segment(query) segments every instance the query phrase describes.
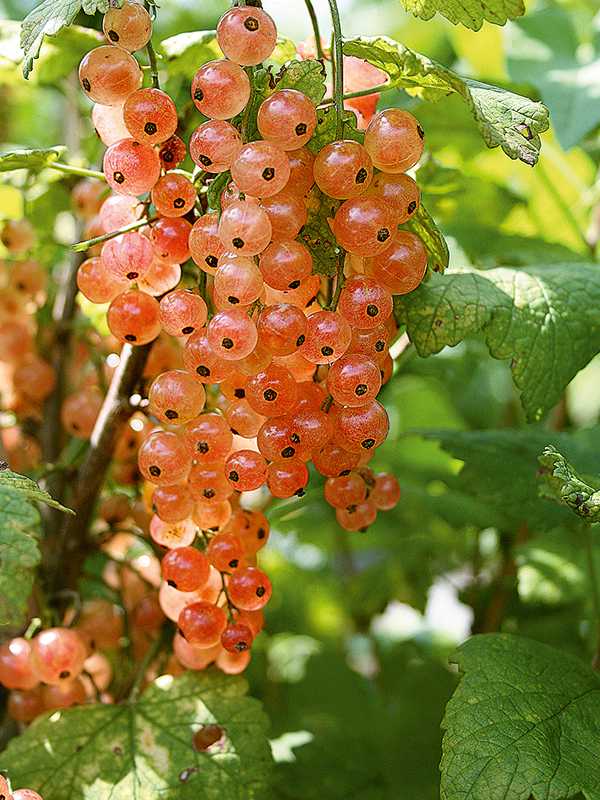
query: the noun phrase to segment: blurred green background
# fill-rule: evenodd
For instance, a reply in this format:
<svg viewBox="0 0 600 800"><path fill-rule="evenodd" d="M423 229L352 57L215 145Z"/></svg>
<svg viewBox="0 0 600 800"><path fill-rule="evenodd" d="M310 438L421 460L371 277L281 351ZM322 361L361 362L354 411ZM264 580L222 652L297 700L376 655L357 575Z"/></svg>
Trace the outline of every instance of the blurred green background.
<svg viewBox="0 0 600 800"><path fill-rule="evenodd" d="M282 798L420 798L437 798L441 717L457 678L447 660L456 644L472 632L504 630L528 635L588 657L590 632L585 569L577 532L568 517L536 497L536 458L544 444L559 440L584 468L597 472L600 361L594 361L571 383L560 406L542 424L526 427L507 363L492 360L482 340L473 339L426 361L409 349L400 359L382 397L392 420L391 437L374 458L373 467L396 471L404 494L396 510L383 515L367 535L341 533L315 479L306 500L283 502L270 513L275 533L263 560L275 584L268 629L249 670L253 693L266 703L279 763L278 796ZM406 13L398 0L341 0L345 36L385 34L465 75L540 99L550 108L552 127L543 137L542 156L534 169L485 146L463 102L452 96L430 105L399 93L384 94L380 104L410 107L427 131L427 154L417 174L425 204L449 240L452 267L472 265L480 269L595 260L599 224L600 14L594 2L527 3L527 16L502 28L486 24L477 34L437 18L425 23ZM46 44L29 83L19 76L16 23L0 26L0 137L4 148L77 143L72 159L99 165L102 152L88 122L86 102L69 76L90 39L68 31ZM158 14L156 41L186 31L213 28L226 3L164 0ZM65 184L45 174L30 190L29 212L40 227L47 226L49 247L56 240L55 214L70 209ZM301 42L312 33L302 0L265 0L283 35ZM18 176L0 186L0 217L21 216L23 208ZM35 3L0 0L0 14L7 20L20 20ZM330 30L325 0L315 2L324 34ZM182 75L169 88L184 91L191 76ZM79 24L99 28L99 18L80 17ZM76 102L80 116L67 111ZM49 260L61 252L49 248Z"/></svg>

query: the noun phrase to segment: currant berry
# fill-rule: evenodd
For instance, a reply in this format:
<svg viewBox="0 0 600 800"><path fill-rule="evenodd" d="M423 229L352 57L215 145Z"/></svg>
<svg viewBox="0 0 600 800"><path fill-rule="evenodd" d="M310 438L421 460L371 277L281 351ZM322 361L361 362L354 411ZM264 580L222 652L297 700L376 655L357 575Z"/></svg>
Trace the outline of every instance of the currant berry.
<svg viewBox="0 0 600 800"><path fill-rule="evenodd" d="M289 417L278 417L267 419L260 429L257 436L257 445L261 454L270 461L283 461L296 456L296 445L291 441L292 426Z"/></svg>
<svg viewBox="0 0 600 800"><path fill-rule="evenodd" d="M314 164L314 179L318 186L324 194L337 199L346 199L356 197L364 193L368 188L372 180L373 170L371 159L365 148L359 143L352 140L344 140L330 143L324 146L317 155Z"/></svg>
<svg viewBox="0 0 600 800"><path fill-rule="evenodd" d="M332 363L345 353L350 343L352 332L349 324L345 318L333 311L319 311L309 317L307 321L305 340L298 352L306 359L314 364L321 364Z"/></svg>
<svg viewBox="0 0 600 800"><path fill-rule="evenodd" d="M301 379L298 383L298 402L294 413L299 413L303 411L316 411L321 410L327 398L327 394L322 385L311 380L305 381Z"/></svg>
<svg viewBox="0 0 600 800"><path fill-rule="evenodd" d="M213 567L221 572L231 572L237 570L242 564L244 556L244 549L242 543L238 537L231 534L221 533L211 539L207 549L207 556Z"/></svg>
<svg viewBox="0 0 600 800"><path fill-rule="evenodd" d="M309 98L301 92L293 89L284 89L275 92L265 99L259 108L257 118L257 125L260 133L263 138L275 144L283 150L296 150L304 146L312 137L317 125L317 118L315 106Z"/></svg>
<svg viewBox="0 0 600 800"><path fill-rule="evenodd" d="M169 218L163 217L153 224L151 231L151 240L158 257L169 264L180 264L186 261L190 256L189 243L191 224L185 219L179 217L175 218Z"/></svg>
<svg viewBox="0 0 600 800"><path fill-rule="evenodd" d="M276 45L277 34L275 25L271 17L260 8L252 7L237 7L229 10L220 19L217 28L217 41L224 55L232 61L243 66L254 66L269 58Z"/></svg>
<svg viewBox="0 0 600 800"><path fill-rule="evenodd" d="M379 197L386 201L394 211L396 224L402 224L408 221L416 212L420 203L420 191L415 181L409 176L403 173L397 174L378 173L374 178L369 190L369 194Z"/></svg>
<svg viewBox="0 0 600 800"><path fill-rule="evenodd" d="M178 289L164 296L159 303L160 311L160 318L163 329L171 336L189 336L203 327L207 319L207 305L201 296L185 289Z"/></svg>
<svg viewBox="0 0 600 800"><path fill-rule="evenodd" d="M150 40L152 32L152 22L148 11L140 4L133 2L127 2L120 8L110 8L103 18L103 30L106 37L111 43L131 52L143 49Z"/></svg>
<svg viewBox="0 0 600 800"><path fill-rule="evenodd" d="M188 213L195 206L197 195L193 183L186 177L178 173L168 173L160 178L151 191L151 200L159 214L166 217L179 217Z"/></svg>
<svg viewBox="0 0 600 800"><path fill-rule="evenodd" d="M102 394L96 389L87 387L70 395L64 400L61 410L61 421L64 428L70 435L83 440L89 439L92 433L103 402Z"/></svg>
<svg viewBox="0 0 600 800"><path fill-rule="evenodd" d="M244 109L250 98L250 84L248 76L238 64L225 60L215 60L206 63L197 71L192 81L191 92L193 101L197 109L206 116L213 119L225 120L234 117Z"/></svg>
<svg viewBox="0 0 600 800"><path fill-rule="evenodd" d="M108 272L121 281L135 281L144 276L151 268L154 258L154 249L146 237L136 232L129 232L115 237L106 242L102 248L101 257L102 264Z"/></svg>
<svg viewBox="0 0 600 800"><path fill-rule="evenodd" d="M306 409L301 411L295 410L292 416L290 439L295 445L298 457L303 461L308 461L315 451L320 451L332 437L334 430L331 418L324 412L319 409Z"/></svg>
<svg viewBox="0 0 600 800"><path fill-rule="evenodd" d="M118 194L111 194L103 203L99 213L99 218L104 233L110 233L115 232L124 227L137 221L143 209L137 198L133 196L122 195Z"/></svg>
<svg viewBox="0 0 600 800"><path fill-rule="evenodd" d="M185 669L192 670L203 670L211 664L222 651L222 647L220 643L208 648L201 647L189 644L180 634L176 634L173 640L173 647L174 653L178 661ZM211 743L202 749L207 749L212 744L220 739L223 733L219 727L219 733L214 740L207 739ZM200 729L194 736L194 741L203 730L204 729Z"/></svg>
<svg viewBox="0 0 600 800"><path fill-rule="evenodd" d="M233 623L228 625L221 635L221 644L226 651L233 653L241 653L250 649L254 637L250 627L242 623Z"/></svg>
<svg viewBox="0 0 600 800"><path fill-rule="evenodd" d="M387 355L388 355L390 334L385 325L380 324L376 327L366 330L354 330L352 334L352 338L348 352L364 354L372 359L380 366L382 366Z"/></svg>
<svg viewBox="0 0 600 800"><path fill-rule="evenodd" d="M122 342L137 345L142 345L154 340L159 334L161 329L159 305L155 298L143 292L135 290L129 290L117 295L111 303L107 313L108 326L112 334Z"/></svg>
<svg viewBox="0 0 600 800"><path fill-rule="evenodd" d="M32 651L30 642L22 637L18 637L6 642L0 646L0 683L8 689L30 690L36 687L40 682L32 658Z"/></svg>
<svg viewBox="0 0 600 800"><path fill-rule="evenodd" d="M346 508L352 505L357 505L361 503L366 499L367 493L367 487L363 479L357 473L352 473L348 475L339 477L331 477L325 482L324 493L325 498L328 503L335 508Z"/></svg>
<svg viewBox="0 0 600 800"><path fill-rule="evenodd" d="M235 202L222 212L218 229L219 237L225 250L249 256L257 255L265 249L271 240L272 229L270 220L265 210L255 204L243 202Z"/></svg>
<svg viewBox="0 0 600 800"><path fill-rule="evenodd" d="M272 241L294 240L306 223L308 214L306 205L302 197L285 188L284 190L268 198L264 198L261 202L262 207L266 212L272 225Z"/></svg>
<svg viewBox="0 0 600 800"><path fill-rule="evenodd" d="M123 106L123 116L125 124L131 136L138 141L154 145L164 142L174 134L178 123L176 107L172 99L164 92L156 88L149 87L138 90L129 95Z"/></svg>
<svg viewBox="0 0 600 800"><path fill-rule="evenodd" d="M197 526L204 530L208 530L213 532L217 532L225 527L231 518L232 510L230 502L226 500L218 503L211 503L200 500L196 502L192 517Z"/></svg>
<svg viewBox="0 0 600 800"><path fill-rule="evenodd" d="M401 491L397 480L394 475L387 473L380 473L375 476L375 483L370 493L370 498L373 502L378 510L391 510L396 506L400 499Z"/></svg>
<svg viewBox="0 0 600 800"><path fill-rule="evenodd" d="M55 685L72 680L80 674L87 656L86 649L81 638L74 630L65 628L50 628L40 632L31 642L31 657L34 668L41 681L48 684Z"/></svg>
<svg viewBox="0 0 600 800"><path fill-rule="evenodd" d="M220 503L228 499L231 495L233 491L225 476L222 463L194 463L190 471L188 478L188 485L194 499L215 504Z"/></svg>
<svg viewBox="0 0 600 800"><path fill-rule="evenodd" d="M296 150L287 152L290 169L290 177L284 190L298 196L304 198L314 184L314 164L315 158L307 148L305 147Z"/></svg>
<svg viewBox="0 0 600 800"><path fill-rule="evenodd" d="M158 153L161 166L165 171L171 170L177 167L186 158L186 145L178 135L174 135L162 143Z"/></svg>
<svg viewBox="0 0 600 800"><path fill-rule="evenodd" d="M240 652L232 653L222 648L215 661L215 666L225 674L234 675L241 674L247 667L251 659L251 654L250 650Z"/></svg>
<svg viewBox="0 0 600 800"><path fill-rule="evenodd" d="M216 272L219 257L225 252L225 247L219 235L219 216L215 213L207 213L198 219L194 224L189 234L188 244L192 259L202 270L213 276Z"/></svg>
<svg viewBox="0 0 600 800"><path fill-rule="evenodd" d="M186 606L181 612L178 619L178 627L181 634L188 643L208 648L218 643L227 625L227 617L223 609L207 602L201 601Z"/></svg>
<svg viewBox="0 0 600 800"><path fill-rule="evenodd" d="M193 500L186 486L182 484L160 486L155 489L152 496L152 504L155 512L163 522L170 523L180 522L191 516L194 506Z"/></svg>
<svg viewBox="0 0 600 800"><path fill-rule="evenodd" d="M203 170L209 173L219 173L230 169L242 146L241 136L234 126L223 120L211 120L199 126L191 135L189 145L190 155L195 164Z"/></svg>
<svg viewBox="0 0 600 800"><path fill-rule="evenodd" d="M277 290L297 289L300 285L302 280L312 274L313 260L310 252L302 243L292 240L285 240L271 243L262 253L260 257L260 268L264 280L268 285Z"/></svg>
<svg viewBox="0 0 600 800"><path fill-rule="evenodd" d="M149 531L151 539L159 546L165 548L170 549L190 546L194 543L197 532L196 526L191 519L186 519L176 523L167 523L163 521L155 514L150 521Z"/></svg>
<svg viewBox="0 0 600 800"><path fill-rule="evenodd" d="M55 685L43 686L41 690L42 699L45 711L53 711L83 704L86 699L86 695L85 686L79 677L73 680L63 682L59 685ZM21 794L21 798L28 798L29 794L29 790L22 790L18 793L13 793L13 800L16 794ZM33 793L34 797L38 793Z"/></svg>
<svg viewBox="0 0 600 800"><path fill-rule="evenodd" d="M208 582L210 566L207 556L190 546L171 549L163 558L161 564L162 577L169 585L181 592L195 592Z"/></svg>
<svg viewBox="0 0 600 800"><path fill-rule="evenodd" d="M91 113L92 123L96 133L102 142L107 147L120 140L130 136L123 119L123 109L122 105L106 105L95 103Z"/></svg>
<svg viewBox="0 0 600 800"><path fill-rule="evenodd" d="M345 449L358 453L374 449L382 444L386 437L389 429L389 422L387 413L379 402L374 401L369 404L358 408L346 407L342 408L337 416L337 440Z"/></svg>
<svg viewBox="0 0 600 800"><path fill-rule="evenodd" d="M14 690L9 693L7 703L7 711L11 718L18 722L28 723L32 721L41 714L45 710L40 688L28 690ZM8 786L5 780L0 775L0 800L14 800L14 796L8 792Z"/></svg>
<svg viewBox="0 0 600 800"><path fill-rule="evenodd" d="M36 403L41 403L52 393L56 384L56 376L55 371L49 363L34 355L30 355L22 362L15 367L12 378L13 385L16 392L23 397Z"/></svg>
<svg viewBox="0 0 600 800"><path fill-rule="evenodd" d="M378 198L368 197L361 197L348 200L342 204L336 213L333 222L333 231L337 241L344 249L358 256L373 256L382 252L391 244L395 231L395 227L391 211L384 201Z"/></svg>
<svg viewBox="0 0 600 800"><path fill-rule="evenodd" d="M84 219L89 220L93 218L100 210L103 204L104 200L105 189L100 181L89 179L83 179L74 186L71 195L72 204L77 214Z"/></svg>
<svg viewBox="0 0 600 800"><path fill-rule="evenodd" d="M238 153L231 166L231 174L233 179L240 191L251 196L261 198L268 198L280 192L287 184L290 174L289 160L285 152L279 147L268 141L255 141L243 146Z"/></svg>
<svg viewBox="0 0 600 800"><path fill-rule="evenodd" d="M94 102L109 106L114 106L123 104L129 95L139 88L142 82L142 72L136 60L124 49L104 45L89 51L83 58L79 67L79 80L87 96Z"/></svg>
<svg viewBox="0 0 600 800"><path fill-rule="evenodd" d="M352 277L347 280L340 294L338 305L338 310L348 321L353 327L363 330L376 327L387 320L392 315L393 303L391 292L374 279L366 276L358 275Z"/></svg>
<svg viewBox="0 0 600 800"><path fill-rule="evenodd" d="M272 593L271 582L265 573L255 567L246 567L235 572L229 580L228 589L231 601L236 607L245 611L255 611L263 608L268 602Z"/></svg>
<svg viewBox="0 0 600 800"><path fill-rule="evenodd" d="M255 437L265 420L265 417L257 413L248 403L246 399L233 401L225 411L225 417L233 433L244 438L251 438Z"/></svg>
<svg viewBox="0 0 600 800"><path fill-rule="evenodd" d="M175 433L162 431L155 431L146 438L139 449L138 458L138 464L140 471L145 479L159 486L176 484L186 479L191 465L191 458L185 443L181 437Z"/></svg>
<svg viewBox="0 0 600 800"><path fill-rule="evenodd" d="M252 491L261 487L266 482L267 465L264 457L259 453L253 450L240 450L231 454L225 462L225 474L231 486L238 491Z"/></svg>
<svg viewBox="0 0 600 800"><path fill-rule="evenodd" d="M246 387L246 397L251 407L260 414L267 417L284 415L290 413L296 405L297 399L297 383L288 368L272 364L265 370L258 373L250 378Z"/></svg>
<svg viewBox="0 0 600 800"><path fill-rule="evenodd" d="M232 363L222 358L212 347L209 341L206 327L189 336L183 351L184 367L197 375L203 383L217 384L229 376L234 368Z"/></svg>
<svg viewBox="0 0 600 800"><path fill-rule="evenodd" d="M171 263L158 258L155 253L155 258L149 271L142 277L138 280L138 288L142 291L154 297L161 296L175 288L179 284L181 277L181 268L179 264Z"/></svg>
<svg viewBox="0 0 600 800"><path fill-rule="evenodd" d="M375 505L369 498L363 502L356 505L352 505L347 508L342 509L340 508L336 509L336 518L341 527L348 531L365 531L369 526L375 522L377 515L377 510Z"/></svg>
<svg viewBox="0 0 600 800"><path fill-rule="evenodd" d="M331 366L327 379L327 386L335 402L343 406L357 407L368 404L375 399L381 387L382 382L379 366L368 357L362 354L345 354Z"/></svg>
<svg viewBox="0 0 600 800"><path fill-rule="evenodd" d="M324 447L317 451L313 452L313 463L318 472L327 477L335 477L346 474L352 469L358 465L359 458L359 454L350 452L344 449L335 442L329 442Z"/></svg>
<svg viewBox="0 0 600 800"><path fill-rule="evenodd" d="M149 391L149 412L163 422L167 424L178 425L185 424L199 415L203 408L206 398L204 386L198 377L185 370L170 370L159 375L152 384Z"/></svg>
<svg viewBox="0 0 600 800"><path fill-rule="evenodd" d="M193 459L200 463L208 463L223 462L230 452L232 445L232 435L229 427L223 417L217 414L204 414L185 425L184 438Z"/></svg>
<svg viewBox="0 0 600 800"><path fill-rule="evenodd" d="M259 342L276 356L288 355L296 351L304 343L307 322L305 314L297 307L290 304L281 303L265 307L261 312L257 324Z"/></svg>
<svg viewBox="0 0 600 800"><path fill-rule="evenodd" d="M390 246L381 253L368 261L367 270L394 294L405 294L412 291L418 287L424 278L427 268L427 252L421 239L408 231L399 231Z"/></svg>
<svg viewBox="0 0 600 800"><path fill-rule="evenodd" d="M215 354L228 361L235 361L246 357L253 351L256 345L258 336L255 323L243 310L233 309L218 312L211 320L207 328L208 341Z"/></svg>
<svg viewBox="0 0 600 800"><path fill-rule="evenodd" d="M391 108L380 112L373 117L365 133L364 145L376 167L384 172L393 173L402 173L414 166L422 155L424 144L424 132L415 117L408 112L398 108Z"/></svg>
<svg viewBox="0 0 600 800"><path fill-rule="evenodd" d="M247 306L259 298L264 288L263 278L261 272L252 259L234 254L225 254L219 260L219 264L214 281L214 288L215 294L223 298L229 306Z"/></svg>
<svg viewBox="0 0 600 800"><path fill-rule="evenodd" d="M294 496L302 497L305 493L304 490L308 482L309 477L307 468L304 462L298 458L292 458L285 461L272 462L268 467L267 476L267 485L273 497L280 498L288 498Z"/></svg>
<svg viewBox="0 0 600 800"><path fill-rule="evenodd" d="M103 169L107 182L116 193L126 195L140 195L150 191L157 181L160 175L160 163L156 152L150 145L131 139L123 139L112 144L105 152L103 164Z"/></svg>

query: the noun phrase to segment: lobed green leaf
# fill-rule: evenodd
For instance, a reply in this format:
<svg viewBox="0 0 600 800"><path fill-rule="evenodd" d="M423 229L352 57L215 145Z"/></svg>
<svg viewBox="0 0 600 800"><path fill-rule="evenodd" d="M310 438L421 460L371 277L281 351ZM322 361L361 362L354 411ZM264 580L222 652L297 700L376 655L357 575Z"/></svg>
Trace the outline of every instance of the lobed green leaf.
<svg viewBox="0 0 600 800"><path fill-rule="evenodd" d="M391 86L403 88L428 100L435 100L454 92L463 99L476 122L486 144L491 148L500 146L511 159L518 159L531 166L537 162L541 146L540 134L549 128L548 112L544 105L528 98L503 89L460 76L451 70L421 54L412 51L388 37L373 37L348 40L344 45L344 53L367 61L387 73Z"/></svg>
<svg viewBox="0 0 600 800"><path fill-rule="evenodd" d="M59 159L66 151L66 147L60 145L49 148L41 149L32 149L14 150L0 154L0 172L5 172L20 169L26 169L38 171L47 167L51 164Z"/></svg>
<svg viewBox="0 0 600 800"><path fill-rule="evenodd" d="M547 446L538 458L540 469L539 473L541 481L539 489L541 496L554 500L568 507L578 515L590 523L598 521L600 517L600 491L578 475L574 468L560 452L551 446Z"/></svg>
<svg viewBox="0 0 600 800"><path fill-rule="evenodd" d="M525 14L525 6L523 0L469 0L402 0L405 9L421 19L430 20L437 12L454 24L461 24L472 30L478 31L482 26L484 21L499 25L505 25L507 20L516 18Z"/></svg>

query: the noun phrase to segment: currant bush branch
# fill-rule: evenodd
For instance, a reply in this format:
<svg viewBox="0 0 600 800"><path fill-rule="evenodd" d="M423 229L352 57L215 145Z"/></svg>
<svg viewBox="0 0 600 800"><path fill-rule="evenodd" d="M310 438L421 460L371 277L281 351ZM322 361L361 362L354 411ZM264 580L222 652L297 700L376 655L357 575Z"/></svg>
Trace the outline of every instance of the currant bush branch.
<svg viewBox="0 0 600 800"><path fill-rule="evenodd" d="M128 225L118 230L110 232L88 240L82 241L72 245L72 250L78 253L86 251L91 247L114 238L120 235L149 225L159 218L155 216L144 218Z"/></svg>

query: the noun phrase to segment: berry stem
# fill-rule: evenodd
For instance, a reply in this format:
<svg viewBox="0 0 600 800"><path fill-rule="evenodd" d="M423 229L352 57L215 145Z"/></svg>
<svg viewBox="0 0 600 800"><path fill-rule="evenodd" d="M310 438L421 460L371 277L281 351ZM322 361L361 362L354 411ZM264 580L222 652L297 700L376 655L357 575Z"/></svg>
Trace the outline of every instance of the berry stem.
<svg viewBox="0 0 600 800"><path fill-rule="evenodd" d="M367 89L359 90L344 94L343 97L344 100L368 96L375 93L379 93L392 90L392 89L398 88L390 83L383 83L385 84L380 84ZM325 98L319 105L319 107L335 104L335 100L332 96L331 98Z"/></svg>
<svg viewBox="0 0 600 800"><path fill-rule="evenodd" d="M328 0L330 9L333 31L333 54L334 76L334 104L336 108L337 121L336 138L341 139L343 135L343 122L344 104L343 87L344 83L343 76L343 43L340 16L336 0Z"/></svg>
<svg viewBox="0 0 600 800"><path fill-rule="evenodd" d="M587 556L590 591L592 599L592 604L595 621L596 637L595 650L592 662L593 670L600 671L600 591L598 581L598 576L594 556L594 530L590 526L586 526L586 556Z"/></svg>
<svg viewBox="0 0 600 800"><path fill-rule="evenodd" d="M146 653L137 671L132 684L128 699L130 703L135 703L139 696L146 673L149 667L161 650L167 643L169 631L169 626L164 625L160 633L156 638Z"/></svg>
<svg viewBox="0 0 600 800"><path fill-rule="evenodd" d="M91 437L89 450L78 472L71 503L76 515L69 518L62 528L59 539L53 551L55 581L58 582L58 572L62 585L75 586L81 571L81 567L88 551L87 533L97 499L113 455L114 449L121 430L131 413L130 398L139 384L151 347L151 343L141 346L124 345L121 352L120 363L113 375L109 389L99 414Z"/></svg>
<svg viewBox="0 0 600 800"><path fill-rule="evenodd" d="M336 277L336 284L335 289L329 308L331 311L336 311L339 299L344 283L344 266L345 252L342 250L338 255Z"/></svg>
<svg viewBox="0 0 600 800"><path fill-rule="evenodd" d="M55 161L48 165L49 168L68 174L84 177L94 178L99 180L106 181L106 179L103 172L74 166Z"/></svg>
<svg viewBox="0 0 600 800"><path fill-rule="evenodd" d="M159 217L150 217L139 220L116 231L113 231L85 241L82 241L72 245L72 250L77 253L86 251L91 247L114 238L124 233L144 227L155 221Z"/></svg>
<svg viewBox="0 0 600 800"><path fill-rule="evenodd" d="M151 38L146 46L150 67L150 72L152 80L152 84L153 88L159 89L160 85L156 53L153 46ZM156 4L146 1L144 4L153 22L156 18Z"/></svg>
<svg viewBox="0 0 600 800"><path fill-rule="evenodd" d="M324 61L325 57L322 45L321 39L318 19L312 0L305 0L306 7L311 21L315 42L317 57L319 60Z"/></svg>

